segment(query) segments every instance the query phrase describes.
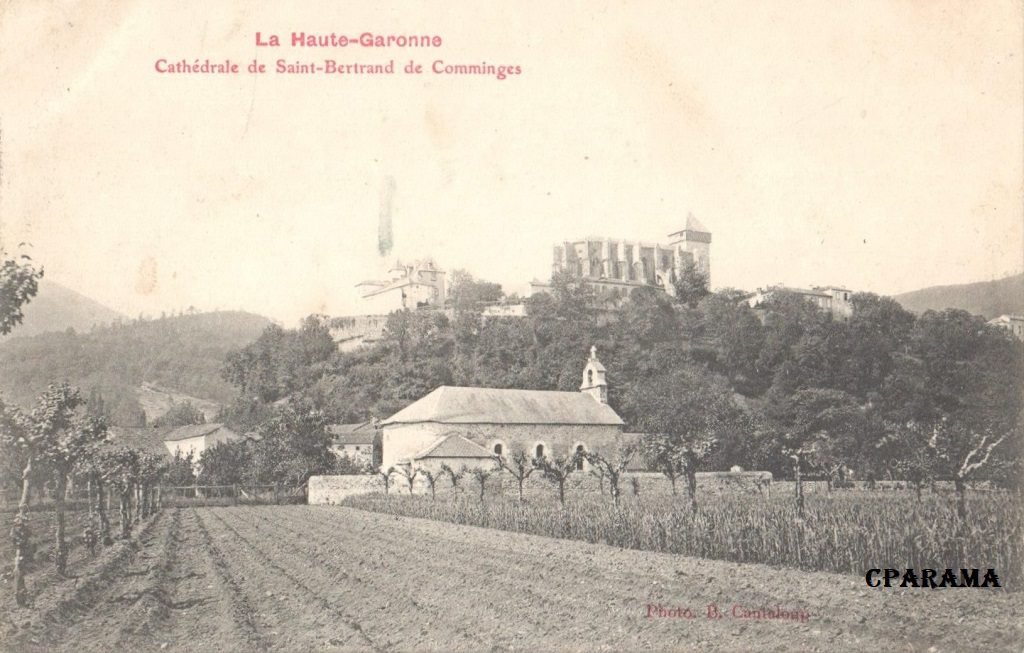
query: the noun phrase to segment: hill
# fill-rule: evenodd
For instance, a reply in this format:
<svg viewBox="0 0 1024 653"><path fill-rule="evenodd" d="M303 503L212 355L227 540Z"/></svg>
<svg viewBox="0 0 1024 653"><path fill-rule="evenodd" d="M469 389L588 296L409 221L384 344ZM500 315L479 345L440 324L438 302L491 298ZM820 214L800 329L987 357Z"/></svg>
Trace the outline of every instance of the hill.
<svg viewBox="0 0 1024 653"><path fill-rule="evenodd" d="M220 377L225 354L255 340L271 322L267 318L244 312L213 312L115 323L83 333L70 330L38 334L30 337L14 337L0 343L0 391L5 399L27 407L50 382L65 380L77 386L97 405L102 403L115 424L126 426L142 426L143 398L149 413L166 410L153 397L158 394L171 399L194 398L205 402L198 408L209 413L216 407L210 405L230 402L236 395L234 388ZM159 414L146 414L150 421Z"/></svg>
<svg viewBox="0 0 1024 653"><path fill-rule="evenodd" d="M949 286L936 286L897 295L893 298L908 310L917 313L922 313L928 310L941 310L947 308L963 309L970 313L984 316L990 319L1005 314L1024 314L1024 273L997 280Z"/></svg>
<svg viewBox="0 0 1024 653"><path fill-rule="evenodd" d="M87 331L93 327L107 324L126 319L122 314L62 285L44 279L39 282L38 294L23 308L24 317L23 322L14 328L12 334L0 338L0 342L15 337L33 336L44 332L61 331L71 328L77 331Z"/></svg>

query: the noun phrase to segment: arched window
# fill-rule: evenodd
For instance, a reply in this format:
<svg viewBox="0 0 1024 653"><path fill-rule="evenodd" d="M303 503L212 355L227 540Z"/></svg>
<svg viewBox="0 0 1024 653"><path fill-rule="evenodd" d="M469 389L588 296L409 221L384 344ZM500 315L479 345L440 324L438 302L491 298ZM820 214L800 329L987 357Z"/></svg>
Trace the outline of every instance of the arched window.
<svg viewBox="0 0 1024 653"><path fill-rule="evenodd" d="M587 372L588 386L592 386L593 384L593 370L588 368Z"/></svg>
<svg viewBox="0 0 1024 653"><path fill-rule="evenodd" d="M544 444L537 444L535 448L535 457L539 459L544 457Z"/></svg>
<svg viewBox="0 0 1024 653"><path fill-rule="evenodd" d="M578 444L575 449L576 459L575 467L577 471L584 471L584 459L583 457L586 451L583 444Z"/></svg>
<svg viewBox="0 0 1024 653"><path fill-rule="evenodd" d="M500 443L495 443L493 447L493 453L496 455L501 456L503 453L503 447L502 443L498 442Z"/></svg>

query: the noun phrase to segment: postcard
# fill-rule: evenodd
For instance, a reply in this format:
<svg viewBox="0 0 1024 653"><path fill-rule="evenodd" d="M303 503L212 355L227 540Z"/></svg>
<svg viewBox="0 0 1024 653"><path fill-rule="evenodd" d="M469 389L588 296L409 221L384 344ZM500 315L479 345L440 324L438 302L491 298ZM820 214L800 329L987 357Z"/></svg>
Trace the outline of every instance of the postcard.
<svg viewBox="0 0 1024 653"><path fill-rule="evenodd" d="M1022 464L1024 460L1024 24L1018 3L904 2L426 2L68 2L5 2L0 11L0 502L6 544L0 546L0 649L12 651L1012 651L1024 644Z"/></svg>

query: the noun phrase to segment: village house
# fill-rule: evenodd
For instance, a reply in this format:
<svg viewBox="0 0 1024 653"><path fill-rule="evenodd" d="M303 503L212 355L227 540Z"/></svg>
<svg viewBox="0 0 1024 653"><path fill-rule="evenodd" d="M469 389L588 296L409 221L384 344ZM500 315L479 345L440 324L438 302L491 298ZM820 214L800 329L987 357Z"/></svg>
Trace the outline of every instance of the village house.
<svg viewBox="0 0 1024 653"><path fill-rule="evenodd" d="M421 465L439 466L439 460L458 459L460 465L469 460L492 460L495 455L510 456L519 449L534 457L569 457L578 452L610 450L621 444L624 422L607 403L607 384L605 368L598 359L596 349L592 348L583 371L580 392L571 392L442 386L381 422L382 446L382 468L412 462Z"/></svg>
<svg viewBox="0 0 1024 653"><path fill-rule="evenodd" d="M330 447L331 451L337 455L344 455L355 461L368 464L372 461L373 447L373 440L376 433L376 428L373 422L368 421L354 424L338 424L327 426L332 439Z"/></svg>
<svg viewBox="0 0 1024 653"><path fill-rule="evenodd" d="M445 272L436 265L430 258L415 261L411 264L403 264L398 260L388 271L388 276L384 279L363 281L356 286L361 293L366 312L372 314L385 315L395 310L414 309L420 306L443 306L446 297Z"/></svg>
<svg viewBox="0 0 1024 653"><path fill-rule="evenodd" d="M167 428L143 427L126 427L113 425L108 428L107 437L112 446L122 446L132 448L142 452L159 455L169 460L172 458L172 454L164 442L165 437L171 430Z"/></svg>
<svg viewBox="0 0 1024 653"><path fill-rule="evenodd" d="M1024 316L1014 315L1003 315L988 321L988 325L996 326L1005 329L1019 339L1024 340Z"/></svg>
<svg viewBox="0 0 1024 653"><path fill-rule="evenodd" d="M814 305L820 310L829 313L836 319L847 320L853 315L853 305L851 298L855 292L840 286L816 286L810 289L791 287L776 285L765 288L759 288L757 292L743 300L752 308L758 309L773 298L777 293L784 292L794 294Z"/></svg>
<svg viewBox="0 0 1024 653"><path fill-rule="evenodd" d="M219 443L239 440L243 437L220 423L210 423L212 424L189 425L176 428L164 434L163 443L172 456L178 452L185 457L191 450L193 454L193 460L198 463L203 451Z"/></svg>

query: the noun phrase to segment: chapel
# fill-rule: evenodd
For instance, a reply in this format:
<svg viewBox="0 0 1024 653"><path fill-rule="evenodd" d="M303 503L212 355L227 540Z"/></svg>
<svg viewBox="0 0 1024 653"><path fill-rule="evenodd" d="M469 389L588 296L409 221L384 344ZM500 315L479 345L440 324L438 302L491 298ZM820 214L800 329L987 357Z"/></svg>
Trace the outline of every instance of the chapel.
<svg viewBox="0 0 1024 653"><path fill-rule="evenodd" d="M491 461L496 454L508 457L520 450L532 457L570 457L577 452L609 450L619 445L623 436L624 422L608 404L608 386L605 369L597 357L596 348L592 347L584 365L579 392L547 391L471 387L440 386L425 396L381 422L382 469L399 464L436 468L443 462L453 466L464 465L470 467Z"/></svg>

